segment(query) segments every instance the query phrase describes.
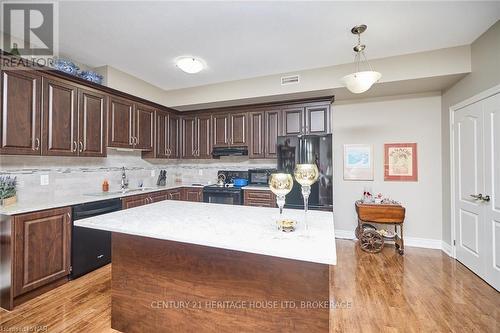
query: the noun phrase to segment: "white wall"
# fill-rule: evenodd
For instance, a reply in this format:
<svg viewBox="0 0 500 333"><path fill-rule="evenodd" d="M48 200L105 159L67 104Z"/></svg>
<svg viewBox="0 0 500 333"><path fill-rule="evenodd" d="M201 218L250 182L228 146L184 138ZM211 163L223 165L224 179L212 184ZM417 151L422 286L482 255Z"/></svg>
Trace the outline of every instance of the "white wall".
<svg viewBox="0 0 500 333"><path fill-rule="evenodd" d="M441 95L433 94L381 98L348 103L337 103L333 104L334 162L335 175L334 190L335 229L353 231L356 226L356 215L353 202L361 197L364 187L370 187L374 193L380 192L396 200L401 201L406 208L405 236L426 239L441 240L442 234L441 139ZM383 147L384 143L397 143L418 142L418 182L384 182L384 154ZM343 181L343 144L370 143L374 145L374 181Z"/></svg>

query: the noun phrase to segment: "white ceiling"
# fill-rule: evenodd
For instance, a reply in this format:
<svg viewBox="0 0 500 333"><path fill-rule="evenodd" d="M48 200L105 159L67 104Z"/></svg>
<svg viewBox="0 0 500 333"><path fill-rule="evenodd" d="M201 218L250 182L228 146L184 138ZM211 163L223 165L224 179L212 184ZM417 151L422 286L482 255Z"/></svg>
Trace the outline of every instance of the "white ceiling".
<svg viewBox="0 0 500 333"><path fill-rule="evenodd" d="M500 2L311 2L225 2L109 1L66 1L59 4L59 23L60 52L77 61L93 67L110 65L165 89L174 89L332 65L351 62L353 58L352 47L356 42L350 31L351 26L362 23L369 25L363 37L369 59L469 44L500 18ZM174 58L186 55L201 57L209 67L199 74L186 74L175 67Z"/></svg>

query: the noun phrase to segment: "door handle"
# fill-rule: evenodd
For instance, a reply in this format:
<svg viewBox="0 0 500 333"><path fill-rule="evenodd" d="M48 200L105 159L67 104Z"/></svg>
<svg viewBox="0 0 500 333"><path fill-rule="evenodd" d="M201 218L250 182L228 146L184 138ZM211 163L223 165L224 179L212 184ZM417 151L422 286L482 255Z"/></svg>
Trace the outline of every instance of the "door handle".
<svg viewBox="0 0 500 333"><path fill-rule="evenodd" d="M490 200L490 196L488 195L486 195L481 199L485 202L489 202Z"/></svg>
<svg viewBox="0 0 500 333"><path fill-rule="evenodd" d="M100 254L102 255L98 255L97 258L98 259L100 259L104 257L104 255Z"/></svg>
<svg viewBox="0 0 500 333"><path fill-rule="evenodd" d="M476 200L483 200L483 197L481 193L480 193L476 195L472 194L470 196Z"/></svg>
<svg viewBox="0 0 500 333"><path fill-rule="evenodd" d="M73 141L73 144L72 151L75 152L77 151L77 142L75 141Z"/></svg>
<svg viewBox="0 0 500 333"><path fill-rule="evenodd" d="M37 138L35 140L35 150L39 150L40 148L40 140L41 139Z"/></svg>
<svg viewBox="0 0 500 333"><path fill-rule="evenodd" d="M81 140L79 143L80 150L78 151L83 152L84 148L83 142Z"/></svg>

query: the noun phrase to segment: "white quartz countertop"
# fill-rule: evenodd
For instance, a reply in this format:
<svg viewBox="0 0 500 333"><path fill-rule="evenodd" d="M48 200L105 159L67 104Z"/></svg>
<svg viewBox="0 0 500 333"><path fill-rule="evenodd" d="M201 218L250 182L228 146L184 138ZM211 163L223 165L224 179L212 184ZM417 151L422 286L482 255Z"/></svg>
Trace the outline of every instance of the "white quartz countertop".
<svg viewBox="0 0 500 333"><path fill-rule="evenodd" d="M85 203L130 196L157 192L160 191L186 187L193 187L202 188L204 185L178 184L167 184L166 186L145 188L144 190L133 190L126 192L117 191L107 192L96 192L88 191L88 193L79 193L58 195L55 192L54 195L37 198L37 200L21 201L15 204L6 207L0 206L0 215L14 215L31 212L75 205Z"/></svg>
<svg viewBox="0 0 500 333"><path fill-rule="evenodd" d="M273 221L278 217L279 212L278 208L270 208L191 202L171 201L167 200L156 203L75 221L76 226L147 237L246 252L324 264L336 265L336 254L333 217L333 212L308 211L309 231L305 233L303 219L305 213L301 210L284 210L285 217L299 221L296 231L289 233L278 231Z"/></svg>

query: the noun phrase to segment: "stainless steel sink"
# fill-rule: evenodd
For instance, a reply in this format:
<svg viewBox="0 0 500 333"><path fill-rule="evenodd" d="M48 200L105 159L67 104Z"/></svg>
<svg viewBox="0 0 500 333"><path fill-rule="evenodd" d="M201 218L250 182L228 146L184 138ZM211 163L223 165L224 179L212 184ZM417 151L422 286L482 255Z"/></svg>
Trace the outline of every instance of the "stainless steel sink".
<svg viewBox="0 0 500 333"><path fill-rule="evenodd" d="M107 196L121 194L133 193L138 192L142 192L154 189L153 187L143 187L139 188L132 188L121 190L112 191L104 192L87 193L83 195L90 196Z"/></svg>

